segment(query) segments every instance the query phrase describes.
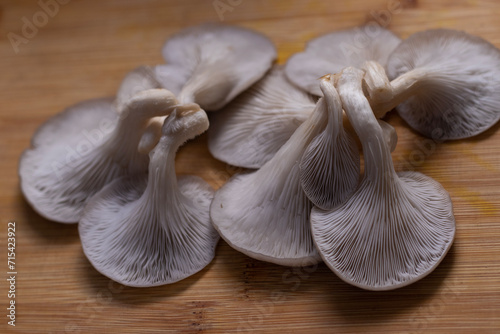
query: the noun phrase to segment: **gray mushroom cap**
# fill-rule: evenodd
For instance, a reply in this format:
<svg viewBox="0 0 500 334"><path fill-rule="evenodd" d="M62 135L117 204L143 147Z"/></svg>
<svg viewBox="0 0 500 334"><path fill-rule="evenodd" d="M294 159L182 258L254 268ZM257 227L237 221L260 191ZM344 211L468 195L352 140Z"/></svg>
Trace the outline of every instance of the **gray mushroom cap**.
<svg viewBox="0 0 500 334"><path fill-rule="evenodd" d="M427 137L445 140L467 138L478 134L488 129L500 119L500 50L481 38L459 31L444 29L436 29L415 33L401 43L391 55L387 63L388 76L395 81L399 81L408 86L412 96L397 106L397 111L410 126Z"/></svg>
<svg viewBox="0 0 500 334"><path fill-rule="evenodd" d="M343 113L340 98L331 80L331 75L322 78L320 85L327 108L328 118L326 128L314 138L307 148L301 159L300 166L300 179L303 190L315 206L325 209L330 209L344 202L355 191L360 179L360 155L354 138L343 129Z"/></svg>
<svg viewBox="0 0 500 334"><path fill-rule="evenodd" d="M360 67L366 60L374 60L384 65L391 53L401 41L398 37L391 32L383 28L379 27L375 29L371 26L365 26L341 31L333 32L319 37L312 40L307 43L305 51L294 55L289 59L286 65L285 70L287 77L295 84L305 90L314 95L320 96L321 92L317 83L317 79L329 73L338 73L344 68L348 66Z"/></svg>
<svg viewBox="0 0 500 334"><path fill-rule="evenodd" d="M194 103L199 104L205 111L217 111L226 105L238 95L259 80L271 67L277 56L276 50L272 42L265 36L257 32L240 27L214 23L207 23L198 26L187 28L169 38L165 44L162 52L167 64L155 66L155 76L162 86L175 94L181 103L185 104ZM152 149L156 144L159 138L159 129L165 118L160 118L153 121L140 143L139 151L145 153Z"/></svg>
<svg viewBox="0 0 500 334"><path fill-rule="evenodd" d="M211 126L208 131L208 146L212 155L216 158L232 165L249 168L259 168L272 158L293 133L305 120L311 113L315 105L314 98L289 82L285 77L283 67L275 66L266 76L243 93L221 110L211 116Z"/></svg>
<svg viewBox="0 0 500 334"><path fill-rule="evenodd" d="M249 87L263 76L268 70L277 56L276 50L272 42L265 36L257 32L240 27L213 23L209 23L185 29L169 38L163 48L163 55L167 63L156 68L156 74L159 81L168 89L175 93L181 103L198 103L204 110L213 111L220 109L240 93Z"/></svg>
<svg viewBox="0 0 500 334"><path fill-rule="evenodd" d="M78 104L53 117L40 127L32 139L32 147L26 150L21 157L19 171L21 189L26 199L37 212L48 219L63 223L76 223L80 218L87 200L106 184L121 176L147 170L148 156L137 152L137 145L149 119L155 116L168 114L178 104L175 98L168 90L152 90L140 92L128 101L120 114L116 113L110 100L94 100Z"/></svg>
<svg viewBox="0 0 500 334"><path fill-rule="evenodd" d="M352 68L344 69L338 85L340 95L346 112L362 143L365 162L365 173L360 185L353 195L340 206L332 210L313 209L311 215L311 226L313 238L324 261L342 280L361 288L369 290L391 290L410 284L428 275L442 260L452 245L455 233L455 224L450 197L440 184L431 178L417 172L395 173L389 149L379 125L361 88L362 71Z"/></svg>
<svg viewBox="0 0 500 334"><path fill-rule="evenodd" d="M162 138L150 155L149 174L142 174L118 179L101 190L88 204L79 225L79 232L85 254L94 267L104 275L127 286L146 287L173 283L196 273L210 263L215 254L215 247L220 238L210 222L209 207L212 200L214 191L204 180L194 176L175 177L175 154L179 146L187 140L205 131L208 127L208 119L205 112L197 107L190 106L181 111L177 110L166 119L162 132Z"/></svg>

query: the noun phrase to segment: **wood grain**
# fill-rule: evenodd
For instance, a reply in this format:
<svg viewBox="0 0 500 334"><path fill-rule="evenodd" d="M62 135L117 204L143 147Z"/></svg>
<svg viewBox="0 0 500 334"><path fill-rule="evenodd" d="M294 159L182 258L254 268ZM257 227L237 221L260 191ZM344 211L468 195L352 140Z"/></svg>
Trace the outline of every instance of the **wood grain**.
<svg viewBox="0 0 500 334"><path fill-rule="evenodd" d="M167 0L88 1L76 0L60 6L59 12L15 53L7 37L9 31L20 35L24 17L30 19L41 10L36 1L0 0L0 221L3 226L0 239L0 271L7 273L7 222L17 221L17 316L15 329L7 325L6 314L8 286L3 278L0 285L0 332L11 331L23 333L92 333L221 332L346 333L500 333L500 133L498 124L474 139L445 143L429 142L410 130L396 114L387 118L397 129L401 141L393 155L398 170L412 169L425 173L442 183L452 196L457 225L456 242L440 266L428 277L408 287L389 292L368 292L349 286L341 281L322 264L314 268L292 269L253 260L235 251L221 241L214 261L203 271L174 285L143 289L125 288L96 273L83 255L76 227L54 223L37 216L20 194L17 170L19 156L28 146L35 129L51 116L69 105L88 98L113 95L125 73L137 65L161 63L160 49L166 37L181 28L207 21L220 20L210 0L183 1ZM372 22L380 11L387 10L393 0L297 1L244 0L224 15L224 22L245 26L266 33L278 46L280 63L293 53L302 50L306 41L322 33ZM390 29L403 37L427 28L445 27L465 30L485 38L500 48L500 2L493 0L402 1L400 9L387 20ZM206 136L202 136L181 148L176 164L180 174L198 174L215 187L219 188L236 169L213 159L206 148Z"/></svg>

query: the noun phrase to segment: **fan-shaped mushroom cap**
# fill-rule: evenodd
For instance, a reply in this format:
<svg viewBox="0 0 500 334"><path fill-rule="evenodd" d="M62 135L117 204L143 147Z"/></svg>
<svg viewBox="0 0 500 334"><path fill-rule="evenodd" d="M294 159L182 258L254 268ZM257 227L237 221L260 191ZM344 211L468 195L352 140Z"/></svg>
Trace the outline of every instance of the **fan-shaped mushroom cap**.
<svg viewBox="0 0 500 334"><path fill-rule="evenodd" d="M277 56L275 47L269 39L263 35L254 31L239 27L220 24L208 23L182 30L170 38L163 47L163 55L167 63L165 67L156 69L160 81L165 82L165 87L175 92L180 83L185 81L178 96L180 103L188 103L195 102L208 112L220 109L240 93L261 78L268 70ZM168 80L161 80L162 76ZM171 79L174 84L169 83Z"/></svg>
<svg viewBox="0 0 500 334"><path fill-rule="evenodd" d="M198 103L204 110L213 111L220 109L261 78L269 69L277 56L276 49L272 43L266 36L251 30L239 27L213 23L209 23L185 29L168 39L163 48L163 55L168 64L155 67L155 76L163 87L173 92L182 103ZM155 146L159 138L159 124L163 124L164 118L153 121L140 143L139 152L147 152Z"/></svg>
<svg viewBox="0 0 500 334"><path fill-rule="evenodd" d="M306 149L315 136L324 129L327 118L327 109L325 101L322 97L318 102L315 109L305 122L301 124L290 138L271 159L258 170L250 173L236 174L223 186L216 193L210 209L213 223L221 236L231 246L237 250L253 258L282 265L295 266L303 266L319 262L319 256L315 248L310 234L309 217L310 211L313 205L301 188L299 162Z"/></svg>
<svg viewBox="0 0 500 334"><path fill-rule="evenodd" d="M155 149L151 153L148 175L144 174L133 177L120 178L102 189L88 204L79 226L79 230L84 252L94 267L104 275L125 285L139 287L145 287L173 283L194 274L202 269L213 259L219 236L211 224L209 214L209 208L213 195L213 189L199 177L189 176L180 178L177 183L175 172L175 154L179 146L185 141L205 131L208 127L208 119L205 112L192 104L180 113L178 109L167 118L163 127L163 135Z"/></svg>
<svg viewBox="0 0 500 334"><path fill-rule="evenodd" d="M384 139L382 131L361 88L363 72L352 67L344 70L339 82L339 91L345 111L362 142L365 162L365 175L354 195L340 206L332 210L313 209L311 215L311 226L314 240L325 263L344 281L364 289L373 290L390 290L410 284L429 274L441 261L450 248L455 235L455 224L450 197L440 184L429 177L416 172L395 173L389 149Z"/></svg>
<svg viewBox="0 0 500 334"><path fill-rule="evenodd" d="M312 96L299 89L288 81L281 66L275 66L266 76L239 96L227 106L218 112L211 115L211 126L208 132L208 146L211 153L216 158L232 165L249 168L259 168L266 162L270 160L293 133L305 120L313 110L315 103Z"/></svg>
<svg viewBox="0 0 500 334"><path fill-rule="evenodd" d="M366 60L374 60L384 64L391 53L396 47L400 43L400 39L391 32L380 27L375 30L371 27L366 26L330 33L319 37L308 42L305 51L294 55L288 60L285 70L287 76L293 83L314 95L320 96L321 92L317 83L317 79L322 76L329 73L337 73L347 66L351 66L360 67Z"/></svg>
<svg viewBox="0 0 500 334"><path fill-rule="evenodd" d="M21 157L19 173L22 191L25 197L35 210L44 217L61 223L76 223L80 218L84 207L89 198L109 182L121 176L147 170L148 156L137 153L137 146L147 122L151 117L169 113L177 104L175 97L168 91L162 89L143 91L137 94L126 104L120 116L114 111L111 100L95 100L78 104L51 118L37 131L32 140L32 148L26 150Z"/></svg>
<svg viewBox="0 0 500 334"><path fill-rule="evenodd" d="M302 188L314 205L324 209L331 209L346 200L354 191L358 184L360 177L360 157L355 140L343 129L343 113L340 98L328 75L321 80L320 85L328 112L328 122L326 128L314 138L307 148L300 162L300 177Z"/></svg>
<svg viewBox="0 0 500 334"><path fill-rule="evenodd" d="M479 134L494 125L500 118L500 50L481 38L459 31L443 29L438 29L415 33L399 45L389 58L387 68L389 77L395 81L413 82L411 89L413 96L399 105L397 109L402 118L413 128L426 136L441 139L457 139L470 137Z"/></svg>

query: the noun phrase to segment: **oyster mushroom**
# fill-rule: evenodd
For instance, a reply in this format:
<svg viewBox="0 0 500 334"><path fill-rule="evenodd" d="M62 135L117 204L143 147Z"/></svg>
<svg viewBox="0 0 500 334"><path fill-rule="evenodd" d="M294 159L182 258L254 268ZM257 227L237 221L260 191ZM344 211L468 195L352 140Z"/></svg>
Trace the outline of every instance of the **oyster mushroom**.
<svg viewBox="0 0 500 334"><path fill-rule="evenodd" d="M176 81L171 77L181 77L183 82L178 94L178 98L181 103L198 103L204 110L213 111L220 109L240 93L261 78L268 70L277 56L275 47L269 39L263 35L254 31L240 27L212 23L208 23L185 29L168 39L163 48L163 56L168 64L157 67L156 72L159 79L169 91L170 81ZM165 71L169 75L162 75ZM177 92L178 88L171 91ZM177 68L171 71L173 67Z"/></svg>
<svg viewBox="0 0 500 334"><path fill-rule="evenodd" d="M211 116L211 125L208 131L208 146L212 155L216 158L232 165L249 168L259 168L273 156L290 137L293 133L307 118L314 108L315 104L313 97L290 83L285 77L283 67L275 66L266 76L243 93L221 110Z"/></svg>
<svg viewBox="0 0 500 334"><path fill-rule="evenodd" d="M425 136L442 140L467 138L479 134L494 125L500 118L500 50L481 38L459 31L444 29L434 29L413 34L396 48L387 61L387 73L391 81L387 90L390 94L375 101L380 105L373 105L374 109L389 110L396 106L399 114L410 126Z"/></svg>
<svg viewBox="0 0 500 334"><path fill-rule="evenodd" d="M343 129L343 113L340 98L328 75L321 80L320 87L327 105L328 121L325 129L313 139L303 155L300 164L300 177L302 188L314 205L324 209L331 209L346 200L354 191L358 184L360 177L360 157L355 140Z"/></svg>
<svg viewBox="0 0 500 334"><path fill-rule="evenodd" d="M395 173L389 149L379 125L362 90L363 71L348 67L343 72L338 85L339 91L344 108L352 124L362 143L365 162L365 173L360 185L352 196L345 202L333 210L313 209L311 215L311 226L313 238L324 261L342 280L361 288L369 290L389 290L408 285L422 278L434 270L444 257L452 245L455 233L455 224L450 197L440 184L431 178L417 172Z"/></svg>
<svg viewBox="0 0 500 334"><path fill-rule="evenodd" d="M39 214L51 220L63 223L78 223L87 200L108 183L119 177L147 170L148 156L137 152L137 146L150 117L169 114L179 103L171 93L163 89L155 89L140 92L127 102L119 116L114 110L111 100L94 100L76 105L53 117L40 127L33 137L32 146L24 152L20 159L19 173L22 192L29 203Z"/></svg>
<svg viewBox="0 0 500 334"><path fill-rule="evenodd" d="M194 274L202 269L213 259L219 236L211 224L209 214L209 208L213 195L213 189L199 177L191 176L182 177L177 180L175 172L175 155L178 148L186 141L205 131L208 127L208 119L205 112L196 105L191 105L183 110L176 110L167 118L163 127L161 140L150 154L149 172L117 179L101 190L88 204L79 225L79 232L85 254L94 267L104 275L127 286L146 287L173 283Z"/></svg>
<svg viewBox="0 0 500 334"><path fill-rule="evenodd" d="M308 42L305 51L294 55L288 60L285 68L285 72L288 78L295 84L305 90L314 95L320 96L321 92L317 83L317 79L322 76L329 73L338 73L344 68L348 66L360 67L366 60L375 60L382 64L386 63L388 57L400 42L400 38L395 35L392 32L380 27L365 26L331 33L319 37Z"/></svg>
<svg viewBox="0 0 500 334"><path fill-rule="evenodd" d="M325 127L328 117L328 96L320 99L317 103L315 109L271 159L264 164L259 170L248 173L236 174L216 192L210 211L213 224L223 239L233 248L253 258L281 265L294 266L301 266L317 263L320 259L310 234L309 216L313 205L302 188L300 180L300 160L311 142Z"/></svg>
<svg viewBox="0 0 500 334"><path fill-rule="evenodd" d="M167 64L159 65L154 69L156 77L163 87L173 92L178 98L181 103L198 103L205 111L215 111L220 109L261 78L271 67L277 56L276 50L272 42L265 36L257 32L240 27L213 23L207 23L198 26L187 28L169 38L165 44L162 52ZM145 137L141 142L139 149L142 152L147 152L156 145L159 138L159 133L158 129L165 118L155 119L155 124L145 133Z"/></svg>

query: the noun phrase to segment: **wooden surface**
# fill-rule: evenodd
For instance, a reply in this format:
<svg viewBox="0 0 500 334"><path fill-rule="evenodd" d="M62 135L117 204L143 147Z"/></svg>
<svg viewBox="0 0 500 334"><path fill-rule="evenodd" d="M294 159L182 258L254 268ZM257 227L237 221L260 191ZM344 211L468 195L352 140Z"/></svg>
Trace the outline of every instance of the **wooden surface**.
<svg viewBox="0 0 500 334"><path fill-rule="evenodd" d="M474 139L445 143L432 143L412 132L396 114L387 118L397 129L401 141L393 156L398 170L413 169L435 178L449 191L453 201L457 227L455 244L440 266L428 277L408 287L389 292L368 292L346 285L322 264L309 269L293 269L257 261L236 252L221 240L214 261L200 273L173 285L143 289L126 288L114 283L96 272L83 255L76 225L62 225L42 219L27 204L20 193L17 172L18 159L36 129L48 118L67 106L88 98L113 95L125 73L137 65L161 63L160 47L167 37L178 29L203 22L220 20L211 1L138 0L92 1L74 0L59 7L59 12L15 53L7 37L9 31L20 35L24 16L30 20L41 9L36 1L0 0L0 220L2 228L0 234L0 332L39 333L105 333L202 332L215 333L241 331L296 333L334 332L339 333L500 333L500 124ZM239 1L233 0L234 8L224 14L224 21L255 29L268 35L278 46L280 63L293 53L302 50L305 41L322 33L375 21L372 14L387 9L392 0L318 1ZM473 1L402 0L402 9L390 15L390 29L402 37L427 28L444 27L462 29L485 38L500 48L500 3L494 0ZM212 159L206 147L206 135L181 148L177 161L178 173L199 175L218 189L236 169ZM7 269L7 224L10 220L17 222L16 269L16 328L7 325L8 287L5 280Z"/></svg>

